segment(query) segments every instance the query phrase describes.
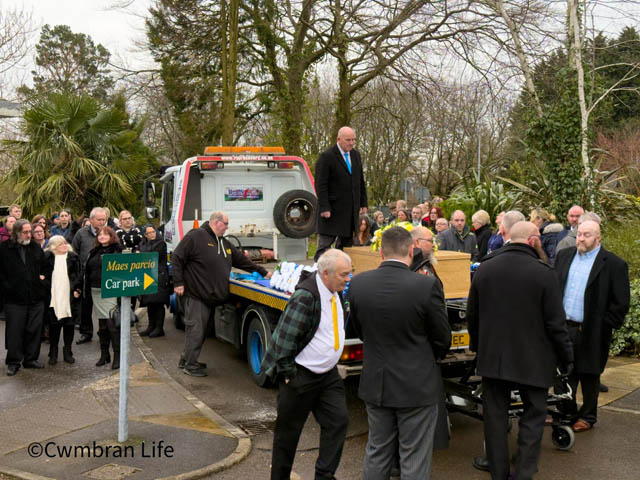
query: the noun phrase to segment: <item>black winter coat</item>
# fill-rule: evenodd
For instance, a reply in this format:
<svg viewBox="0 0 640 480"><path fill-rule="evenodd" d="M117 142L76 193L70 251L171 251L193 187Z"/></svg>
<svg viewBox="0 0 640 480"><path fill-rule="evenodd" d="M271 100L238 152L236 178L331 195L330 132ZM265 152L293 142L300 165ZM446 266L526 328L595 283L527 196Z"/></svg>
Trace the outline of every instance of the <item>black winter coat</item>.
<svg viewBox="0 0 640 480"><path fill-rule="evenodd" d="M483 226L473 232L475 233L478 251L478 259L482 259L488 252L488 243L492 233L489 225L483 225Z"/></svg>
<svg viewBox="0 0 640 480"><path fill-rule="evenodd" d="M574 345L575 357L575 370L579 373L598 375L602 373L607 362L609 347L613 329L621 328L630 305L630 291L628 269L626 262L602 247L597 255L588 278L584 299L584 319L581 333L579 337L580 341ZM557 251L555 266L560 285L560 292L563 297L571 264L577 250L575 246Z"/></svg>
<svg viewBox="0 0 640 480"><path fill-rule="evenodd" d="M140 303L142 307L152 304L163 304L168 305L170 296L172 289L169 279L169 275L167 261L167 246L165 242L162 238L156 238L156 240L150 242L145 237L138 246L141 253L148 252L158 252L159 256L158 267L158 293L140 296Z"/></svg>
<svg viewBox="0 0 640 480"><path fill-rule="evenodd" d="M0 285L5 304L27 305L45 301L50 291L50 274L48 265L44 259L44 253L39 245L32 241L26 248L25 254L26 263L22 261L19 249L23 247L16 242L10 240L0 244ZM45 276L44 280L40 279L40 275Z"/></svg>
<svg viewBox="0 0 640 480"><path fill-rule="evenodd" d="M360 153L356 150L352 150L349 154L353 173L349 174L347 166L338 146L334 145L320 155L315 168L315 184L318 200L317 230L319 234L335 236L350 237L357 229L360 207L367 207L367 195ZM330 218L321 217L320 213L328 211L332 213Z"/></svg>
<svg viewBox="0 0 640 480"><path fill-rule="evenodd" d="M67 252L67 272L70 284L70 299L73 318L79 318L81 301L81 297L75 298L73 294L75 290L82 293L83 285L83 279L81 271L81 266L79 256L73 252ZM55 264L55 254L52 252L45 252L45 261L48 267L48 281L51 282L53 271ZM51 296L51 289L49 289L48 296L49 300L46 304L47 309L49 307Z"/></svg>
<svg viewBox="0 0 640 480"><path fill-rule="evenodd" d="M122 247L118 242L105 247L101 246L95 247L89 252L85 268L85 286L92 288L101 288L102 260L102 255L107 254L116 254L122 252Z"/></svg>
<svg viewBox="0 0 640 480"><path fill-rule="evenodd" d="M525 244L510 243L493 253L482 262L474 276L468 298L467 311L468 328L471 339L471 349L477 352L477 372L480 376L543 388L552 385L557 364L565 365L573 361L573 354L557 279L552 269L539 259L534 249Z"/></svg>

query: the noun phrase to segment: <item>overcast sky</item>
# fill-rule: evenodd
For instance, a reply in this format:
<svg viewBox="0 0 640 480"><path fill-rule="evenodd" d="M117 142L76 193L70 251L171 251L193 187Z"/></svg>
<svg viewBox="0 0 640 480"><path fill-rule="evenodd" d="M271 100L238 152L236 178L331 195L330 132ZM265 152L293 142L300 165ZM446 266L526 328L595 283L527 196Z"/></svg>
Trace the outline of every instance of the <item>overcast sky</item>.
<svg viewBox="0 0 640 480"><path fill-rule="evenodd" d="M32 13L35 30L32 40L33 46L37 43L41 27L45 24L56 25L60 24L69 26L74 33L84 33L90 35L94 43L100 43L112 53L112 62L119 65L126 64L140 67L150 60L148 55L137 53L135 47L136 40L144 39L144 17L152 0L134 0L131 6L124 10L111 8L119 0L2 0L0 4L4 7L18 7ZM33 69L32 56L29 56L28 63L24 65L21 77L28 76L29 71Z"/></svg>

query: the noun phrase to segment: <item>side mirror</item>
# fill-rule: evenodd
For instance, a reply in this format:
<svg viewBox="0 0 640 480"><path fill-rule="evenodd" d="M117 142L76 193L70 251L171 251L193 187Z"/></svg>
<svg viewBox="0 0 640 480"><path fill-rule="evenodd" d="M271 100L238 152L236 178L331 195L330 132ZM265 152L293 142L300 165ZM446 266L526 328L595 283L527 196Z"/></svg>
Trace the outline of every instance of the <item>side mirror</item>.
<svg viewBox="0 0 640 480"><path fill-rule="evenodd" d="M145 181L143 186L144 196L144 205L147 207L151 207L155 206L156 199L155 184L151 181ZM151 216L147 218L152 218Z"/></svg>
<svg viewBox="0 0 640 480"><path fill-rule="evenodd" d="M151 207L146 207L145 210L145 216L149 219L153 219L158 218L159 214L159 212L158 207L153 206Z"/></svg>

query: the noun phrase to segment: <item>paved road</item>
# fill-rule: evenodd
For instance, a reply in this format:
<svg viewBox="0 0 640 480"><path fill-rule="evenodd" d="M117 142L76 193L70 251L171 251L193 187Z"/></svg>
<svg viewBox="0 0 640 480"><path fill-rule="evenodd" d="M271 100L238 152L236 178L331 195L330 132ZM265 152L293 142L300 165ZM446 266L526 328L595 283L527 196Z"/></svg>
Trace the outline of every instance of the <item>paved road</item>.
<svg viewBox="0 0 640 480"><path fill-rule="evenodd" d="M173 376L187 388L199 396L205 403L231 422L241 426L251 433L254 447L249 457L240 464L211 478L229 480L241 478L268 479L271 454L272 428L276 413L276 390L259 388L251 381L245 358L234 347L212 338L207 339L200 360L208 363L210 376L205 378L188 377L180 372L176 366L182 346L183 333L174 329L171 320L166 325L167 337L144 340ZM637 446L640 442L640 396L629 404L621 404L629 395L616 402L629 411L601 410L599 422L595 430L577 435L575 447L569 452L558 451L552 445L550 428L545 430L539 471L538 480L576 479L640 479L640 461L637 454ZM471 459L482 451L483 440L482 424L478 421L455 413L451 416L452 434L450 449L434 452L433 478L489 479L489 475L471 467ZM350 416L350 425L341 464L336 476L341 479L359 479L362 475L362 461L366 444L366 413L362 403L357 397L357 379L346 379L347 400ZM314 464L317 454L318 426L311 417L303 433L293 470L303 479L312 479ZM626 395L631 374L624 370L626 362L612 361L611 366L622 366L609 374L613 395ZM640 388L640 368L636 368L637 379L631 385ZM510 440L514 452L517 428Z"/></svg>
<svg viewBox="0 0 640 480"><path fill-rule="evenodd" d="M174 378L226 419L246 429L252 434L253 449L248 458L234 467L209 478L232 480L243 478L262 479L269 476L273 422L275 418L276 390L258 388L251 380L245 360L233 347L214 339L206 339L201 360L208 363L210 376L203 378L188 377L176 368L183 341L183 333L174 329L170 321L166 325L167 337L145 340L146 344ZM594 430L577 436L576 444L570 452L562 452L553 448L549 430L545 432L538 479L640 479L640 463L637 446L640 440L640 363L615 358L604 376L612 391L607 398L615 401L600 411L600 421ZM99 379L110 375L111 370L92 366L98 356L98 345L94 340L91 344L73 347L78 362L74 365L58 364L43 371L23 370L15 377L6 377L4 371L0 375L0 410L18 406L26 399L59 391L81 384L83 378ZM488 474L474 470L470 460L482 450L482 424L476 420L459 415L451 415L452 437L449 450L435 452L432 479L489 479ZM364 407L357 397L357 381L349 378L346 383L350 422L347 441L337 477L343 479L361 478L367 427ZM317 454L318 426L310 418L303 434L294 468L300 479L311 479ZM140 361L140 354L134 351L132 362ZM47 344L44 344L41 359L46 360ZM0 336L4 336L4 322L0 322ZM0 346L0 356L7 354ZM515 434L510 440L515 444Z"/></svg>

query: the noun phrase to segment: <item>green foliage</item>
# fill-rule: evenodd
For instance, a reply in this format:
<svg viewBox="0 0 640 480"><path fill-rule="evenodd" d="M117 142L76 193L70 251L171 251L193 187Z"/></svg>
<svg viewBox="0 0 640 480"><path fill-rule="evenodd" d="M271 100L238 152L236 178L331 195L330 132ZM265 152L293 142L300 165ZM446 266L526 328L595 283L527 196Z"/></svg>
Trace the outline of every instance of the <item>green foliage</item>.
<svg viewBox="0 0 640 480"><path fill-rule="evenodd" d="M630 309L621 328L617 330L614 330L609 352L610 355L617 355L621 353L626 352L636 355L640 354L640 279L636 278L631 281L631 296Z"/></svg>
<svg viewBox="0 0 640 480"><path fill-rule="evenodd" d="M547 181L549 203L544 207L555 213L565 212L575 203L585 204L584 200L576 203L576 199L582 200L585 193L585 186L583 182L584 171L581 158L581 131L579 106L577 101L576 74L574 70L562 69L557 74L558 96L544 105L542 118L532 114L528 122L528 128L526 132L527 154L534 164L539 165L543 178Z"/></svg>
<svg viewBox="0 0 640 480"><path fill-rule="evenodd" d="M475 178L470 182L465 180L462 188L461 188L440 205L448 219L454 211L459 209L465 212L469 225L472 214L481 209L487 211L493 221L501 211L507 211L516 208L520 205L521 199L523 192L506 188L504 184L500 182L488 179L483 182L478 182Z"/></svg>
<svg viewBox="0 0 640 480"><path fill-rule="evenodd" d="M63 206L72 209L75 214L88 213L94 206L107 206L115 211L125 208L137 210L138 195L136 189L155 163L152 152L139 140L143 124L131 122L126 111L124 97L118 96L111 107L107 108L100 105L98 101L88 96L56 93L33 98L25 111L21 127L24 140L5 141L4 145L17 157L17 164L4 181L13 185L18 195L16 202L22 205L26 216L42 213L49 213Z"/></svg>
<svg viewBox="0 0 640 480"><path fill-rule="evenodd" d="M73 33L67 25L57 25L52 28L48 25L44 25L37 45L35 58L36 70L32 72L34 85L33 89L23 86L17 91L27 98L31 96L45 93L62 92L77 94L85 94L102 100L106 100L114 85L108 68L110 56L109 51L100 44L95 45L90 36L80 33Z"/></svg>
<svg viewBox="0 0 640 480"><path fill-rule="evenodd" d="M626 351L635 354L640 354L640 220L620 222L613 222L607 223L603 232L603 243L606 248L625 260L629 267L629 276L631 280L631 303L629 312L622 327L614 331L610 351L610 355L616 355Z"/></svg>

